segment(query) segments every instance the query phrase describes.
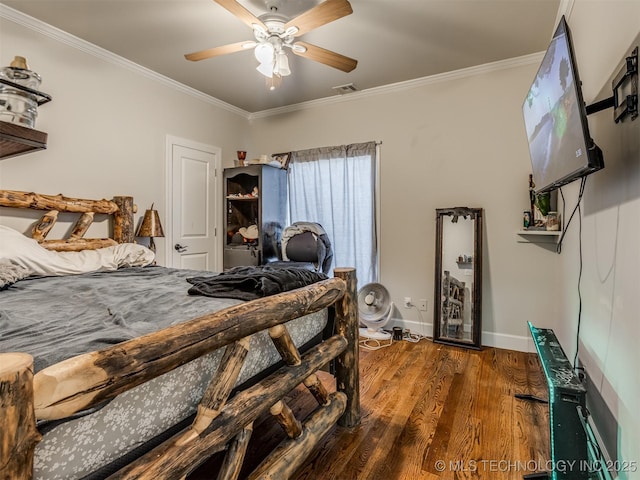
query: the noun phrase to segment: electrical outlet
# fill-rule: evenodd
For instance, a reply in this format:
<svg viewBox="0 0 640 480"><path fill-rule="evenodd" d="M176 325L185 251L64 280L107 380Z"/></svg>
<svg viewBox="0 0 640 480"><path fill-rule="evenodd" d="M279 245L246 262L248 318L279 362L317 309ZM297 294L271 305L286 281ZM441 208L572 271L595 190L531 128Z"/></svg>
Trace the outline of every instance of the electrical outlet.
<svg viewBox="0 0 640 480"><path fill-rule="evenodd" d="M425 299L419 299L417 302L417 306L418 310L423 311L427 311L427 300Z"/></svg>
<svg viewBox="0 0 640 480"><path fill-rule="evenodd" d="M411 308L412 306L412 301L411 297L404 297L404 304L405 308Z"/></svg>

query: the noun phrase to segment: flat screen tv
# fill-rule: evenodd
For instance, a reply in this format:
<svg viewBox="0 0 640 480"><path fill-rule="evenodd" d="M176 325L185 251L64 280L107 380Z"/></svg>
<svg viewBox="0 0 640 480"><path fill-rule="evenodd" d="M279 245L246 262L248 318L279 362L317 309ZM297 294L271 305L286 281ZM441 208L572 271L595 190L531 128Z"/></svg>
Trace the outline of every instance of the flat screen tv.
<svg viewBox="0 0 640 480"><path fill-rule="evenodd" d="M601 151L589 136L586 108L583 98L569 29L563 15L560 21L529 91L523 103L523 112L530 153L535 191L539 193L550 191L603 168L604 164Z"/></svg>

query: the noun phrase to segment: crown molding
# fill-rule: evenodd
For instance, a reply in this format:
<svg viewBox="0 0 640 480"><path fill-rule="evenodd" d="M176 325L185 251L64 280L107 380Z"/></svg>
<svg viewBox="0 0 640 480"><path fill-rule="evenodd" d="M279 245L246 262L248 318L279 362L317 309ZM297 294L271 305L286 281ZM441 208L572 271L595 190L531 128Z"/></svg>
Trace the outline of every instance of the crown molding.
<svg viewBox="0 0 640 480"><path fill-rule="evenodd" d="M148 78L168 87L220 108L248 119L248 112L183 84L133 62L80 38L9 7L0 3L0 17L8 20L84 52Z"/></svg>
<svg viewBox="0 0 640 480"><path fill-rule="evenodd" d="M539 64L544 55L544 51L536 53L457 70L397 83L372 88L342 95L324 98L257 112L249 114L250 120L268 117L301 110L353 101L368 97L389 94L411 89L421 88L425 86L474 76L532 64Z"/></svg>
<svg viewBox="0 0 640 480"><path fill-rule="evenodd" d="M552 38L554 32L556 27L559 23L561 18L564 15L568 20L570 17L574 6L575 0L561 0L559 5L555 23L553 27L555 29L550 34L550 38Z"/></svg>

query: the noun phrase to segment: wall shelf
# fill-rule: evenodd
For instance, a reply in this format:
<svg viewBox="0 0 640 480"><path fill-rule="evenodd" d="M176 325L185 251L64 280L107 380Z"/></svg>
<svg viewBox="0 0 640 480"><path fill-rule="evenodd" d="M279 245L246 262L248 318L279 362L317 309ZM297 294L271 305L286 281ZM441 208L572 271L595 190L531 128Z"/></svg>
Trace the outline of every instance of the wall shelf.
<svg viewBox="0 0 640 480"><path fill-rule="evenodd" d="M47 133L23 126L4 121L0 121L0 159L2 159L28 153L34 151L46 149L48 136ZM50 95L3 78L0 78L0 90L11 95L17 90L22 91L21 95L25 96L36 102L38 107L53 100ZM8 89L2 85L8 86Z"/></svg>
<svg viewBox="0 0 640 480"><path fill-rule="evenodd" d="M561 231L533 230L520 230L517 232L517 241L520 243L557 243L562 233Z"/></svg>
<svg viewBox="0 0 640 480"><path fill-rule="evenodd" d="M18 125L3 121L0 121L0 159L8 158L33 151L45 149L47 145L47 133L42 132L34 129Z"/></svg>

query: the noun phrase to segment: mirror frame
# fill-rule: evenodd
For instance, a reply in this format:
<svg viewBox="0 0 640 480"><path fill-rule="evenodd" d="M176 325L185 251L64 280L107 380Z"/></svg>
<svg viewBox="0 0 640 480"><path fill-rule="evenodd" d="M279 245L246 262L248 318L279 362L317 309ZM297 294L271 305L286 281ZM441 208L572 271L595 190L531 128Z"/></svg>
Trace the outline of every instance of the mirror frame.
<svg viewBox="0 0 640 480"><path fill-rule="evenodd" d="M435 267L434 302L433 342L441 343L477 349L481 349L482 315L482 254L483 208L455 207L436 209L436 248ZM445 217L459 217L457 216L468 217L475 222L473 227L474 237L473 265L472 306L472 329L470 341L460 340L444 335L440 330L440 319L442 311L442 285L443 274L442 270L443 232L443 224Z"/></svg>

